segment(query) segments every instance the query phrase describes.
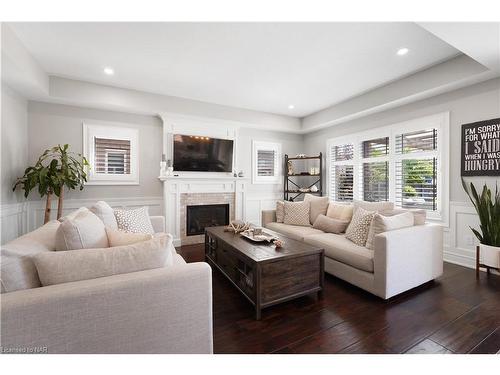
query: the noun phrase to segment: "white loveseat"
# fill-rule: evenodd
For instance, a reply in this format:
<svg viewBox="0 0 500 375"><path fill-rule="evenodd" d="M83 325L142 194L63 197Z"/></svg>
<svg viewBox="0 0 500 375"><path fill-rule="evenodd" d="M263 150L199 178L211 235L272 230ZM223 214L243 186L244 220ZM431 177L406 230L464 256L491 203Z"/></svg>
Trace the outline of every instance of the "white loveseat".
<svg viewBox="0 0 500 375"><path fill-rule="evenodd" d="M290 225L276 222L276 210L267 210L262 212L262 226L270 229L297 240L303 241L312 245L324 248L325 252L325 271L384 299L388 299L398 294L423 284L440 276L443 271L443 235L441 226L426 223L379 234L374 238L374 250L354 244L342 234L326 233L311 226L302 226Z"/></svg>
<svg viewBox="0 0 500 375"><path fill-rule="evenodd" d="M4 352L93 353L212 353L212 303L211 268L205 263L187 263L173 250L174 266L42 287L35 267L31 258L38 252L55 250L55 233L61 222L54 220L39 228L1 247L1 346ZM150 217L156 232L163 232L165 227L163 217Z"/></svg>

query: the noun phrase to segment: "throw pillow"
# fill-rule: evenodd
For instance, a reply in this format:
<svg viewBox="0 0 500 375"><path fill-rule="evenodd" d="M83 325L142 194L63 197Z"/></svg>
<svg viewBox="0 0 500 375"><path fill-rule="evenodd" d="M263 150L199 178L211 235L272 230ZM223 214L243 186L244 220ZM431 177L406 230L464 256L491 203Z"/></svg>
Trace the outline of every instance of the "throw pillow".
<svg viewBox="0 0 500 375"><path fill-rule="evenodd" d="M310 226L310 206L308 202L292 202L284 201L284 224L296 225L303 226Z"/></svg>
<svg viewBox="0 0 500 375"><path fill-rule="evenodd" d="M63 221L56 231L56 242L55 250L60 251L73 250L91 248L101 248L108 247L108 241L104 224L97 216L88 210L82 210L73 218L68 218Z"/></svg>
<svg viewBox="0 0 500 375"><path fill-rule="evenodd" d="M71 212L65 216L62 217L57 220L62 223L63 222L66 220L70 219L74 219L76 216L82 212L86 212L89 211L87 207L81 207Z"/></svg>
<svg viewBox="0 0 500 375"><path fill-rule="evenodd" d="M365 246L367 239L370 225L376 213L375 211L368 211L360 207L358 207L355 211L351 221L346 231L345 237L354 243L359 246Z"/></svg>
<svg viewBox="0 0 500 375"><path fill-rule="evenodd" d="M414 215L410 212L406 212L404 213L392 216L384 216L380 214L375 214L371 224L367 240L365 246L369 249L374 249L374 244L375 236L381 233L387 232L393 230L414 226Z"/></svg>
<svg viewBox="0 0 500 375"><path fill-rule="evenodd" d="M321 230L324 232L331 233L339 234L344 232L349 224L349 221L344 221L328 217L324 215L319 215L314 223L313 228Z"/></svg>
<svg viewBox="0 0 500 375"><path fill-rule="evenodd" d="M132 244L149 240L153 238L153 235L149 234L135 233L131 233L113 229L106 227L106 231L108 239L109 245L111 247L121 246L126 245Z"/></svg>
<svg viewBox="0 0 500 375"><path fill-rule="evenodd" d="M128 245L109 248L89 249L77 251L45 252L38 254L33 258L42 286L52 285L134 272L173 265L173 257L169 247L173 237L164 234L148 241Z"/></svg>
<svg viewBox="0 0 500 375"><path fill-rule="evenodd" d="M276 204L276 221L279 223L283 223L284 221L284 202L282 201L277 201Z"/></svg>
<svg viewBox="0 0 500 375"><path fill-rule="evenodd" d="M354 207L354 211L356 211L358 207L360 207L367 211L374 211L378 212L386 210L393 210L394 208L394 203L392 202L383 201L377 202L370 202L366 201L354 200L353 203Z"/></svg>
<svg viewBox="0 0 500 375"><path fill-rule="evenodd" d="M117 221L118 229L127 232L138 233L155 234L148 212L148 207L145 206L137 209L125 210L118 209L114 210L114 213Z"/></svg>
<svg viewBox="0 0 500 375"><path fill-rule="evenodd" d="M406 212L410 212L413 214L414 218L414 225L424 225L426 221L426 215L427 211L423 209L408 209L396 208L392 210L386 210L379 212L381 215L386 216L392 216L401 214Z"/></svg>
<svg viewBox="0 0 500 375"><path fill-rule="evenodd" d="M113 208L109 206L105 201L99 201L93 205L90 209L91 213L92 212L101 219L106 227L116 230L118 229L117 221L115 217Z"/></svg>
<svg viewBox="0 0 500 375"><path fill-rule="evenodd" d="M353 211L353 205L351 204L343 204L332 202L330 202L328 208L327 213L326 215L331 218L344 221L348 221L348 222L352 219Z"/></svg>
<svg viewBox="0 0 500 375"><path fill-rule="evenodd" d="M319 215L326 215L329 203L329 199L327 196L321 197L315 196L311 194L305 194L304 202L310 202L310 224L314 223Z"/></svg>

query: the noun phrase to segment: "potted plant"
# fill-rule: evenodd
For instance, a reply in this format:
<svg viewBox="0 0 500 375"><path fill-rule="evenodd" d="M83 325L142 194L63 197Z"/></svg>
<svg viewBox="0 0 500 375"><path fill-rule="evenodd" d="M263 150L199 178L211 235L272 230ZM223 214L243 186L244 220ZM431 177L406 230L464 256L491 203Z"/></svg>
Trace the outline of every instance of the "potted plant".
<svg viewBox="0 0 500 375"><path fill-rule="evenodd" d="M63 206L64 192L65 187L69 189L74 189L78 187L82 190L87 179L85 168L89 166L87 159L81 155L68 151L69 147L67 143L64 146L58 145L44 151L35 164L26 169L23 177L17 179L13 187L14 191L18 186L22 186L26 199L34 188L38 187L38 192L41 197L47 196L44 220L46 224L50 219L52 195L55 194L58 198L58 204L57 219L61 218Z"/></svg>
<svg viewBox="0 0 500 375"><path fill-rule="evenodd" d="M472 182L470 182L470 190L465 182L462 178L462 183L465 190L475 208L480 220L480 231L473 228L471 229L480 242L479 249L484 258L495 264L492 268L499 268L500 246L500 193L496 185L494 196L485 183L480 196ZM477 269L479 265L479 255L478 253Z"/></svg>

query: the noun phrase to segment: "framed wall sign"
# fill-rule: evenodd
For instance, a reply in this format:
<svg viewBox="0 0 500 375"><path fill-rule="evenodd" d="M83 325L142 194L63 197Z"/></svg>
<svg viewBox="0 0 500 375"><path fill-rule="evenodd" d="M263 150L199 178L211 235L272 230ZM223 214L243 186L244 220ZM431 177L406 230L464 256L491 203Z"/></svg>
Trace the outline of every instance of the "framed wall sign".
<svg viewBox="0 0 500 375"><path fill-rule="evenodd" d="M462 141L461 164L461 176L500 176L500 118L488 120L462 125Z"/></svg>

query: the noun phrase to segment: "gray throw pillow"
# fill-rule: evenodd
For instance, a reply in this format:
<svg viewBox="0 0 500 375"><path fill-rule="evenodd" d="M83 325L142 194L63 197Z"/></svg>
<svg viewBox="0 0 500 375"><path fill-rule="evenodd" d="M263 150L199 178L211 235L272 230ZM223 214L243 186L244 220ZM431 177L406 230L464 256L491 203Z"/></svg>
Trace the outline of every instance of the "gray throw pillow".
<svg viewBox="0 0 500 375"><path fill-rule="evenodd" d="M310 206L308 202L292 202L284 201L284 209L285 213L284 218L284 224L303 226L310 226Z"/></svg>
<svg viewBox="0 0 500 375"><path fill-rule="evenodd" d="M150 240L123 246L95 249L85 249L77 251L45 252L38 254L33 258L42 286L46 286L115 275L169 266L173 264L173 256L170 248L172 244L172 236L165 234L157 236Z"/></svg>
<svg viewBox="0 0 500 375"><path fill-rule="evenodd" d="M313 224L313 228L321 230L324 232L338 234L345 232L346 229L349 224L349 221L341 220L328 217L324 215L319 215Z"/></svg>

